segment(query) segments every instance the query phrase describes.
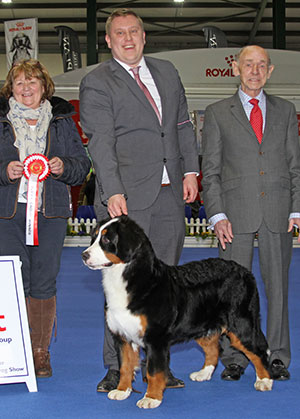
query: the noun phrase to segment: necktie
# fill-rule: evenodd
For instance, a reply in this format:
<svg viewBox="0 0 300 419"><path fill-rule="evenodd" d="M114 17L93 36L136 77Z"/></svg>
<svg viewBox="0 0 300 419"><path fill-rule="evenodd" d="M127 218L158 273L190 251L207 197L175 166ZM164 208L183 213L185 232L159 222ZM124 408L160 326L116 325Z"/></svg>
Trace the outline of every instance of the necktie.
<svg viewBox="0 0 300 419"><path fill-rule="evenodd" d="M140 66L129 69L133 72L136 82L144 93L146 97L150 103L156 114L159 120L159 121L161 125L161 116L156 104L148 89L145 85L141 80L139 74L139 72Z"/></svg>
<svg viewBox="0 0 300 419"><path fill-rule="evenodd" d="M257 138L258 142L261 143L263 135L262 129L263 127L263 121L262 112L259 106L258 105L259 100L255 99L252 99L248 102L253 105L250 116L250 122L255 133Z"/></svg>

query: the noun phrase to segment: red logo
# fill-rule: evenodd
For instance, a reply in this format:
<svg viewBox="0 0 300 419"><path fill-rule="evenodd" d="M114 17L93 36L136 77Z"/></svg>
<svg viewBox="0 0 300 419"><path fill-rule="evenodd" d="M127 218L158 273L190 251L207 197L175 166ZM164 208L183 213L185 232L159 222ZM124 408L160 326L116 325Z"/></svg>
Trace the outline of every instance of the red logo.
<svg viewBox="0 0 300 419"><path fill-rule="evenodd" d="M23 22L17 22L16 25L18 27L24 26L25 23Z"/></svg>
<svg viewBox="0 0 300 419"><path fill-rule="evenodd" d="M232 70L232 63L234 60L235 59L233 55L230 55L225 57L225 61L228 65L228 68L207 68L206 71L206 77L215 77L213 78L220 77L235 77Z"/></svg>
<svg viewBox="0 0 300 419"><path fill-rule="evenodd" d="M6 327L1 327L0 325L0 332L2 332L6 331ZM4 315L0 315L0 319L4 319L6 317Z"/></svg>

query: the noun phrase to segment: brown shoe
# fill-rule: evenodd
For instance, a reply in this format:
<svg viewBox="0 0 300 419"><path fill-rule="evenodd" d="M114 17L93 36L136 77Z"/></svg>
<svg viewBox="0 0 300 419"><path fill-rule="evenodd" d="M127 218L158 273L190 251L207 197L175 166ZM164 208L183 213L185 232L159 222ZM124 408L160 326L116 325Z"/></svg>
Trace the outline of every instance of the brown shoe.
<svg viewBox="0 0 300 419"><path fill-rule="evenodd" d="M34 359L34 362L36 377L41 378L47 378L52 376L52 369L50 363L50 356L49 352L43 349L39 348L38 349L34 349L33 355Z"/></svg>

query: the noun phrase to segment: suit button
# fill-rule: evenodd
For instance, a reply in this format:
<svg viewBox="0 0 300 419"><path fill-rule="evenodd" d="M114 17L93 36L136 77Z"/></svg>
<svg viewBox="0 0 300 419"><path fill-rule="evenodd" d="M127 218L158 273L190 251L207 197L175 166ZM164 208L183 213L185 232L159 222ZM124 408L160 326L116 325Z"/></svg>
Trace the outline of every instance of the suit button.
<svg viewBox="0 0 300 419"><path fill-rule="evenodd" d="M167 161L166 157L165 159L164 157L163 162L166 163Z"/></svg>
<svg viewBox="0 0 300 419"><path fill-rule="evenodd" d="M162 132L161 135L162 138L166 135Z"/></svg>
<svg viewBox="0 0 300 419"><path fill-rule="evenodd" d="M260 175L264 175L266 173L264 171L260 171Z"/></svg>

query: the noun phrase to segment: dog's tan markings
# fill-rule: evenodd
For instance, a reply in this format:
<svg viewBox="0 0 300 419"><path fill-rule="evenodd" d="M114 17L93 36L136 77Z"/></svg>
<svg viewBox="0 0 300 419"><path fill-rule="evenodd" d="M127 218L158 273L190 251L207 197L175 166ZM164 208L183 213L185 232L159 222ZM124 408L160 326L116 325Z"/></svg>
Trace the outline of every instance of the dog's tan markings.
<svg viewBox="0 0 300 419"><path fill-rule="evenodd" d="M120 391L126 391L128 388L132 389L132 382L134 379L134 373L135 369L139 366L139 350L134 351L131 344L124 342L121 352L121 358L120 379L119 384L117 388Z"/></svg>
<svg viewBox="0 0 300 419"><path fill-rule="evenodd" d="M101 235L106 235L107 233L107 229L104 229L101 233Z"/></svg>
<svg viewBox="0 0 300 419"><path fill-rule="evenodd" d="M219 333L215 334L215 335L208 337L196 339L196 341L202 348L204 352L205 356L205 360L204 364L202 368L204 368L207 366L212 366L210 365L216 366L218 362L219 354L219 337L220 337Z"/></svg>
<svg viewBox="0 0 300 419"><path fill-rule="evenodd" d="M166 377L164 373L160 372L161 373L157 373L152 376L151 375L147 373L147 380L148 384L147 391L145 396L148 398L161 401L163 398L163 393L166 386Z"/></svg>
<svg viewBox="0 0 300 419"><path fill-rule="evenodd" d="M146 330L148 326L148 321L146 316L144 315L140 315L139 318L140 316L141 327L142 329L139 335L140 335L141 339L145 334Z"/></svg>
<svg viewBox="0 0 300 419"><path fill-rule="evenodd" d="M253 364L255 368L257 377L261 380L265 378L271 379L270 378L270 376L268 372L265 367L264 367L260 358L252 352L250 351L246 348L235 334L231 332L227 334L231 341L231 345L237 349L243 352Z"/></svg>
<svg viewBox="0 0 300 419"><path fill-rule="evenodd" d="M104 253L107 259L114 264L118 264L123 263L125 262L123 261L116 255L112 253L104 251Z"/></svg>

